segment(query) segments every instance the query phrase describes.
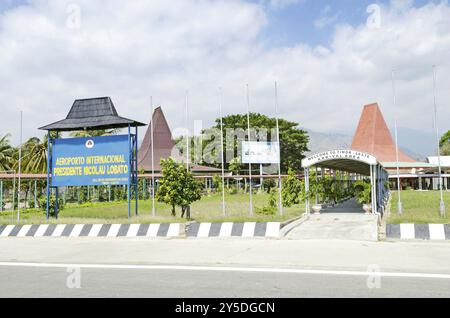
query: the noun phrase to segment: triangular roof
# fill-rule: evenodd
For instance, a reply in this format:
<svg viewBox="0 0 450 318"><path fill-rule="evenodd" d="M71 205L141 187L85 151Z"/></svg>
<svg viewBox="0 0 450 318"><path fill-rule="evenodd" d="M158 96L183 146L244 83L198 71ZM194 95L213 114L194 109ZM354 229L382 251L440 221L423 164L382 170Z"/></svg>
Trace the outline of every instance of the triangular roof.
<svg viewBox="0 0 450 318"><path fill-rule="evenodd" d="M381 162L393 162L397 161L396 154L396 147L394 141L382 114L378 103L365 105L359 122L358 127L353 138L351 149L369 153L373 155ZM404 162L416 162L400 150L399 151L399 161Z"/></svg>
<svg viewBox="0 0 450 318"><path fill-rule="evenodd" d="M172 138L172 133L162 110L160 106L154 110L154 112L151 121L145 134L145 136L138 153L138 166L146 171L152 171L152 147L151 124L153 121L153 136L154 144L153 148L154 156L154 168L156 172L161 170L160 162L161 158L167 158L171 156L175 143Z"/></svg>
<svg viewBox="0 0 450 318"><path fill-rule="evenodd" d="M65 120L62 120L40 128L41 130L56 131L71 131L89 129L103 129L122 128L130 126L145 126L145 124L119 116L110 97L102 97L98 98L80 99L75 100Z"/></svg>
<svg viewBox="0 0 450 318"><path fill-rule="evenodd" d="M179 151L175 149L175 145L170 128L161 107L157 107L154 111L151 121L153 122L153 140L154 144L153 148L154 160L154 171L161 171L160 160L162 159L166 159L172 156L175 160L179 161L183 160ZM138 167L143 169L148 172L152 171L152 149L151 122L150 122L142 143L138 153ZM206 172L221 171L219 169L197 165L191 165L193 171L202 172Z"/></svg>

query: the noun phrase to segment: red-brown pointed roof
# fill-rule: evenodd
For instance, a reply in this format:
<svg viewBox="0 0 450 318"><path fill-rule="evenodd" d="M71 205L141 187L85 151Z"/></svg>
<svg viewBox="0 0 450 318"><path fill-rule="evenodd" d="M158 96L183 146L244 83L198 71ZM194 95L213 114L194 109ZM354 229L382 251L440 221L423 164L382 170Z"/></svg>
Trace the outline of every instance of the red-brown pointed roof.
<svg viewBox="0 0 450 318"><path fill-rule="evenodd" d="M154 157L154 171L161 171L161 167L160 163L161 159L165 159L172 157L178 161L184 161L180 153L175 147L175 143L172 137L171 131L161 107L157 107L154 111L151 121L153 122L153 139L154 145L153 149ZM152 148L151 127L151 123L150 123L139 151L138 156L138 167L143 169L148 172L152 171ZM192 170L198 172L216 172L221 170L215 168L202 166L193 164L192 166Z"/></svg>
<svg viewBox="0 0 450 318"><path fill-rule="evenodd" d="M171 156L175 143L172 138L172 134L161 107L157 107L154 111L151 121L153 122L153 137L154 145L153 149L154 155L154 167L155 171L161 171L160 160L165 159ZM138 166L146 171L152 171L152 152L151 123L150 123L147 130L142 144L139 150L138 157Z"/></svg>
<svg viewBox="0 0 450 318"><path fill-rule="evenodd" d="M396 162L396 148L394 140L387 126L378 104L374 103L375 104L366 105L363 110L358 127L355 133L351 147L351 149L369 153L373 155L381 162ZM400 150L399 151L399 162L416 162Z"/></svg>

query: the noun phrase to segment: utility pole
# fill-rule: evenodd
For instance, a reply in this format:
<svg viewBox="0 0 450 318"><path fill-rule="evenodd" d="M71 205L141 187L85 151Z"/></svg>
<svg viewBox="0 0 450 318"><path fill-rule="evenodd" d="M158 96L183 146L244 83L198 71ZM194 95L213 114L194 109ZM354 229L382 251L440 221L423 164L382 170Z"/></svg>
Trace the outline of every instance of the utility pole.
<svg viewBox="0 0 450 318"><path fill-rule="evenodd" d="M395 136L396 151L397 177L397 182L398 204L398 208L397 206L398 211L398 215L402 215L403 211L401 199L401 185L400 178L399 157L399 152L398 137L397 116L396 114L395 116ZM392 77L393 99L393 103L395 111L397 111L396 93L395 82L395 72L396 71L392 70Z"/></svg>
<svg viewBox="0 0 450 318"><path fill-rule="evenodd" d="M438 122L437 104L436 95L436 67L437 66L433 65L433 88L434 110L434 117L436 137L437 146L438 164L439 187L440 191L440 209L439 207L440 215L441 217L445 217L445 205L443 197L442 171L440 151L439 133Z"/></svg>

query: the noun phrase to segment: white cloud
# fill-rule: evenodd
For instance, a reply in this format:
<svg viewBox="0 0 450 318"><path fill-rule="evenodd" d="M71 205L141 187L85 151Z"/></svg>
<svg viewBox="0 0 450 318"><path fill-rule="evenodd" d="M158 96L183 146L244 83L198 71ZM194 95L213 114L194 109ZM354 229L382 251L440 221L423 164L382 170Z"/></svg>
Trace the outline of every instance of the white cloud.
<svg viewBox="0 0 450 318"><path fill-rule="evenodd" d="M201 119L209 123L218 115L216 91L219 86L223 87L226 113L245 112L245 83L251 84L251 109L273 115L273 81L279 80L281 112L283 116L314 130L325 131L354 131L363 104L379 101L389 123L397 114L401 126L431 131L432 83L431 64L439 65L439 100L441 130L449 129L450 113L450 77L450 62L448 58L450 51L450 6L446 3L418 8L396 4L382 8L382 23L379 29L368 29L365 24L357 27L346 25L337 26L330 46L313 47L300 43L292 47L268 48L259 36L267 23L265 5L238 1L174 0L169 2L153 0L129 1L125 6L121 0L100 1L84 0L35 0L28 5L0 14L0 135L11 131L17 142L19 109L25 110L26 137L42 134L36 128L65 117L75 97L111 96L121 115L145 122L150 118L149 98L153 94L155 102L162 105L173 128L183 125L184 91L190 90L191 119ZM81 29L66 28L68 3L79 4L81 11ZM392 66L398 70L398 111L392 108L390 73Z"/></svg>
<svg viewBox="0 0 450 318"><path fill-rule="evenodd" d="M330 6L326 6L321 13L321 15L314 21L314 25L317 29L321 29L334 24L336 23L340 15L340 11L334 12L333 12L331 7Z"/></svg>
<svg viewBox="0 0 450 318"><path fill-rule="evenodd" d="M298 4L307 1L305 0L266 0L271 8L278 9L283 9L289 6L294 4Z"/></svg>

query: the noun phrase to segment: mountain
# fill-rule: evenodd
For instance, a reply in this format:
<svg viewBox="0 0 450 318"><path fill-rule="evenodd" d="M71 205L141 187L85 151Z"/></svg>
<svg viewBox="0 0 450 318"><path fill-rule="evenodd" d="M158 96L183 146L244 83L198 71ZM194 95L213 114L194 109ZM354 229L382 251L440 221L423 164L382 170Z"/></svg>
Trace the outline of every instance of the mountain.
<svg viewBox="0 0 450 318"><path fill-rule="evenodd" d="M306 129L310 138L310 141L308 146L310 151L309 154L312 154L329 150L336 149L349 149L351 145L352 140L352 136L341 134L326 133L316 132Z"/></svg>

